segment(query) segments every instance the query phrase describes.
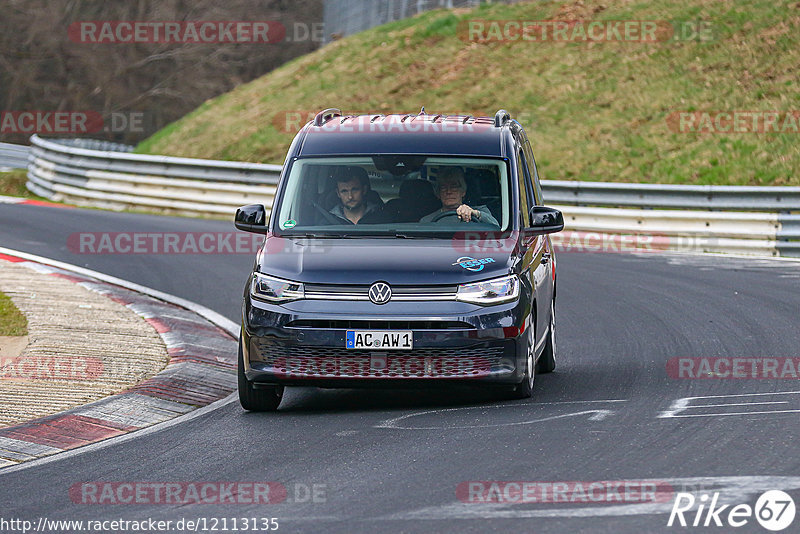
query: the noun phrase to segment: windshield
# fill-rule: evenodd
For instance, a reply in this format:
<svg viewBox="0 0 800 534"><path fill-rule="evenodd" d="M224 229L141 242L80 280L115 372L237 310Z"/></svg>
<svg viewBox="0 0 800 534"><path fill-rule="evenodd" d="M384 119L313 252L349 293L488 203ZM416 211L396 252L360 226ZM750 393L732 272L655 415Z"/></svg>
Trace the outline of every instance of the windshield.
<svg viewBox="0 0 800 534"><path fill-rule="evenodd" d="M452 234L461 231L507 231L510 225L510 193L505 160L493 158L482 158L379 155L372 156L305 158L293 162L281 200L274 210L280 233L286 235L384 235L388 236Z"/></svg>

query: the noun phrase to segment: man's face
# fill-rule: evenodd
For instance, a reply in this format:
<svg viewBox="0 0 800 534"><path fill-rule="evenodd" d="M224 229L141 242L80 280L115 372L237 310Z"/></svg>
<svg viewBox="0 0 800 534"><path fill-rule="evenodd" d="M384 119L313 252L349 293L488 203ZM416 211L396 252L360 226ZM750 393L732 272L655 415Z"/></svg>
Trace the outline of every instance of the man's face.
<svg viewBox="0 0 800 534"><path fill-rule="evenodd" d="M441 178L439 185L439 194L443 207L447 209L455 209L462 204L462 202L465 192L458 177L454 175L449 175Z"/></svg>
<svg viewBox="0 0 800 534"><path fill-rule="evenodd" d="M356 179L346 182L341 182L337 184L337 194L343 206L349 210L357 210L363 205L367 188Z"/></svg>

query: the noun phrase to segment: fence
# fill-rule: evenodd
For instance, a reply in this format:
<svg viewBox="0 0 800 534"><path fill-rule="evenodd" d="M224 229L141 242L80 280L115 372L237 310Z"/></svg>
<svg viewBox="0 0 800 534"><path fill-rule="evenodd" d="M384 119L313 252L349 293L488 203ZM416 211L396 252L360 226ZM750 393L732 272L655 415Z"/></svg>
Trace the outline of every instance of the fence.
<svg viewBox="0 0 800 534"><path fill-rule="evenodd" d="M483 3L487 3L487 0L325 0L323 17L326 41L330 41L333 36L342 37L393 21L407 18L431 9L446 8L475 7ZM506 4L517 0L504 0Z"/></svg>
<svg viewBox="0 0 800 534"><path fill-rule="evenodd" d="M543 181L546 202L563 210L568 230L615 235L647 235L668 237L676 248L700 251L800 257L800 213L800 187L681 186L563 181ZM138 209L229 217L239 205L258 203L271 207L282 166L274 165L144 155L86 148L92 144L46 140L33 135L27 186L34 193L52 200L116 209Z"/></svg>

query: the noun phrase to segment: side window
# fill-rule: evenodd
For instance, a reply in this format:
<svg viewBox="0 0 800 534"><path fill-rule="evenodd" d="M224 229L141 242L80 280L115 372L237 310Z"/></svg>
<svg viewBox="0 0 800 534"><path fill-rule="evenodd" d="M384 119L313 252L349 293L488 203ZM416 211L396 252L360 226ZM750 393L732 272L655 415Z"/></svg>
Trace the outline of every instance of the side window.
<svg viewBox="0 0 800 534"><path fill-rule="evenodd" d="M526 160L522 150L518 150L517 154L518 182L518 186L520 194L520 206L523 224L524 227L530 227L529 217L530 205L528 200L529 196L529 190L527 182L529 182L528 173L528 169Z"/></svg>
<svg viewBox="0 0 800 534"><path fill-rule="evenodd" d="M537 205L542 205L544 204L541 186L532 149L529 140L526 139L524 145L524 151L529 167L529 175L531 176L534 189L534 192Z"/></svg>

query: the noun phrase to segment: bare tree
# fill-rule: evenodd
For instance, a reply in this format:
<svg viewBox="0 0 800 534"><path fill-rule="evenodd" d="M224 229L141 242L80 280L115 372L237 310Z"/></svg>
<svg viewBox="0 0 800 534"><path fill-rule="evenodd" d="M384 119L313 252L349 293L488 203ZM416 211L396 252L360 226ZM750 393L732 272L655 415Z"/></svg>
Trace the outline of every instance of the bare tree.
<svg viewBox="0 0 800 534"><path fill-rule="evenodd" d="M0 111L96 111L107 120L113 114L143 113L143 131L102 131L93 133L92 137L135 143L185 114L209 99L268 72L290 59L314 50L321 44L314 40L285 40L275 43L94 43L70 39L70 24L88 21L277 21L290 30L297 24L307 28L322 22L321 0L135 0L108 2L73 0L0 0ZM0 140L25 143L27 135L0 132Z"/></svg>

